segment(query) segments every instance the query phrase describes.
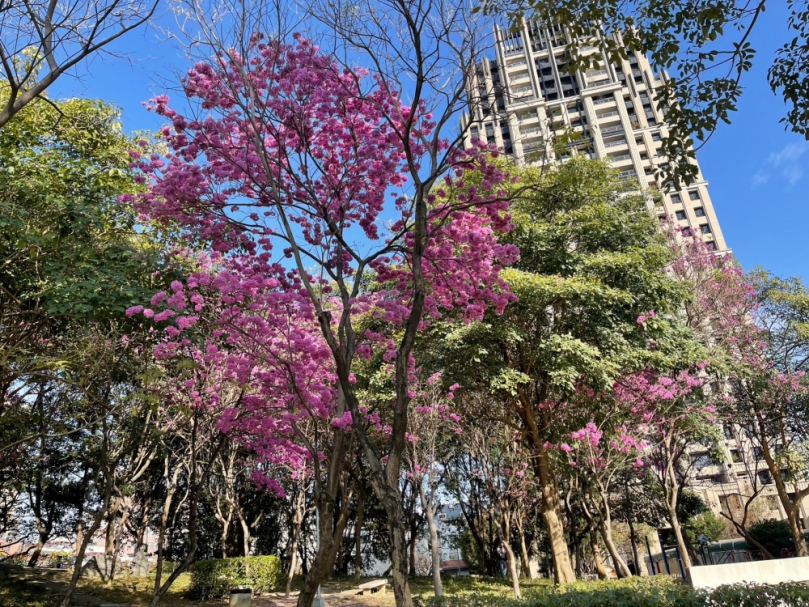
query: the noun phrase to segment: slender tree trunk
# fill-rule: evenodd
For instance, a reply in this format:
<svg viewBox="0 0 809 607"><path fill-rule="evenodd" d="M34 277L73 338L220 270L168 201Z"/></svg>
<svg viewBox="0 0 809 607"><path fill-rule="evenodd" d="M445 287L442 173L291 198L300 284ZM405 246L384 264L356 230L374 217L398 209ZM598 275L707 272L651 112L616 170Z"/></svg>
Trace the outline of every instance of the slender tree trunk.
<svg viewBox="0 0 809 607"><path fill-rule="evenodd" d="M525 540L525 536L521 528L519 531L521 556L523 573L525 578L530 579L535 579L536 576L533 573L530 566L529 556Z"/></svg>
<svg viewBox="0 0 809 607"><path fill-rule="evenodd" d="M601 534L614 565L616 573L619 578L624 578L633 577L625 561L618 551L614 543L612 536L612 530L610 521L601 518L599 526Z"/></svg>
<svg viewBox="0 0 809 607"><path fill-rule="evenodd" d="M431 493L431 497L428 501L422 482L419 486L419 492L423 510L425 514L430 538L431 562L432 574L434 586L434 593L436 597L443 597L443 590L440 567L441 557L441 548L437 525L435 518L435 511L433 501L434 497Z"/></svg>
<svg viewBox="0 0 809 607"><path fill-rule="evenodd" d="M513 593L515 599L521 599L521 595L519 577L519 572L516 561L516 557L510 543L510 529L508 520L498 521L498 533L500 537L501 543L506 552L507 558L507 564L512 584Z"/></svg>
<svg viewBox="0 0 809 607"><path fill-rule="evenodd" d="M102 521L105 517L111 496L111 486L108 486L101 506L95 516L92 523L84 536L81 544L76 554L73 573L65 595L60 606L61 607L69 607L71 599L81 574L84 556L89 542L101 526Z"/></svg>
<svg viewBox="0 0 809 607"><path fill-rule="evenodd" d="M686 571L692 567L692 563L682 531L678 516L676 512L676 496L671 500L667 499L667 504L670 524L674 533L683 567Z"/></svg>
<svg viewBox="0 0 809 607"><path fill-rule="evenodd" d="M146 500L143 507L142 517L138 526L137 527L135 535L135 554L144 543L144 538L149 525L149 514L153 501L153 497L151 494Z"/></svg>
<svg viewBox="0 0 809 607"><path fill-rule="evenodd" d="M787 519L792 536L796 551L796 556L808 556L806 542L800 523L800 501L791 508L791 509L787 511L788 517Z"/></svg>
<svg viewBox="0 0 809 607"><path fill-rule="evenodd" d="M161 516L161 523L158 535L157 546L157 557L155 571L155 577L153 595L157 595L162 583L162 574L164 547L167 527L172 503L177 487L177 483L181 469L179 464L171 477L168 473L169 469L169 461L167 457L165 464L165 476L168 486Z"/></svg>
<svg viewBox="0 0 809 607"><path fill-rule="evenodd" d="M595 530L591 524L589 533L593 555L597 573L599 579L607 579L608 575L601 556L600 548Z"/></svg>
<svg viewBox="0 0 809 607"><path fill-rule="evenodd" d="M285 593L286 598L290 596L292 582L297 568L298 546L303 518L305 513L305 498L306 488L305 481L302 481L300 490L296 496L294 505L292 525L292 535L290 549L290 564Z"/></svg>
<svg viewBox="0 0 809 607"><path fill-rule="evenodd" d="M148 607L158 607L163 597L168 591L179 576L185 572L193 563L197 548L197 509L201 492L215 460L226 441L225 436L221 434L217 447L211 447L210 460L201 473L197 468L198 449L197 444L198 420L194 416L189 459L190 472L189 477L188 510L188 535L190 543L186 558L174 570L153 596Z"/></svg>
<svg viewBox="0 0 809 607"><path fill-rule="evenodd" d="M112 557L110 563L110 568L106 585L106 587L110 587L114 578L118 555L120 551L122 542L122 538L130 509L131 503L131 499L127 498L124 503L123 509L120 522L114 536L113 549Z"/></svg>
<svg viewBox="0 0 809 607"><path fill-rule="evenodd" d="M633 518L630 513L627 518L627 521L630 533L630 540L636 572L637 576L646 576L648 573L642 563L637 543L637 537L633 520Z"/></svg>
<svg viewBox="0 0 809 607"><path fill-rule="evenodd" d="M360 581L363 565L361 550L362 546L362 538L361 534L363 525L364 511L364 487L360 481L355 529L354 537L355 545L354 582L356 583Z"/></svg>
<svg viewBox="0 0 809 607"><path fill-rule="evenodd" d="M581 578L583 571L583 550L582 543L581 539L577 537L575 544L575 565L574 569L577 579Z"/></svg>
<svg viewBox="0 0 809 607"><path fill-rule="evenodd" d="M38 538L37 542L34 547L33 551L27 565L29 567L36 567L40 557L45 544L49 538L50 534L43 531L38 531Z"/></svg>

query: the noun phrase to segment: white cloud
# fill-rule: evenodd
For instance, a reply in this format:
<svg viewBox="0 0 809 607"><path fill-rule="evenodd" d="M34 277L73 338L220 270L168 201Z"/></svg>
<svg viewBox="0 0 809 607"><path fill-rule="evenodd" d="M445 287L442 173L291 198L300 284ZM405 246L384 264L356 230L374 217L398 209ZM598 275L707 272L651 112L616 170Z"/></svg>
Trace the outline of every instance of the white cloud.
<svg viewBox="0 0 809 607"><path fill-rule="evenodd" d="M770 154L764 166L753 175L752 182L754 187L766 183L772 176L779 176L788 186L793 186L802 179L809 168L809 142L804 141L789 144L779 151Z"/></svg>

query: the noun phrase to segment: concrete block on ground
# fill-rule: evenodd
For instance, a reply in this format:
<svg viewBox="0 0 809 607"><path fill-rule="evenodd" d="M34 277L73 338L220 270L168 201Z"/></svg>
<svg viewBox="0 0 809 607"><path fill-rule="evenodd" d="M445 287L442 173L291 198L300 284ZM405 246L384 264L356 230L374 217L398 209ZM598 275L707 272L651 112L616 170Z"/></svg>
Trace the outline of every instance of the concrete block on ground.
<svg viewBox="0 0 809 607"><path fill-rule="evenodd" d="M809 557L798 557L794 558L703 566L696 566L689 569L687 573L691 587L712 590L720 586L742 583L761 584L767 584L771 585L788 582L809 582Z"/></svg>

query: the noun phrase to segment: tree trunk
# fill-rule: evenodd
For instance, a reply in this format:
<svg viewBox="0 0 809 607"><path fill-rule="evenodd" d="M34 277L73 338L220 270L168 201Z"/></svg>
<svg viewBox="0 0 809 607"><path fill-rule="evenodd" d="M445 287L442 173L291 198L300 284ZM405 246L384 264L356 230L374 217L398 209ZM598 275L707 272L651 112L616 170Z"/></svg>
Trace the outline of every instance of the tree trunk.
<svg viewBox="0 0 809 607"><path fill-rule="evenodd" d="M407 546L405 536L404 512L402 507L400 498L396 496L389 500L387 505L388 517L392 530L393 547L392 554L392 571L394 595L397 607L413 607L413 602L408 580Z"/></svg>
<svg viewBox="0 0 809 607"><path fill-rule="evenodd" d="M328 567L332 561L332 549L334 545L334 538L332 527L334 520L334 501L330 499L320 499L318 511L320 529L319 540L319 549L309 567L308 573L305 579L297 601L297 607L311 607L319 586L329 573Z"/></svg>
<svg viewBox="0 0 809 607"><path fill-rule="evenodd" d="M305 514L305 500L306 486L305 481L302 481L300 490L296 496L293 513L292 530L292 536L290 550L290 565L286 587L285 596L289 598L292 582L297 568L298 546L302 522Z"/></svg>
<svg viewBox="0 0 809 607"><path fill-rule="evenodd" d="M355 529L354 537L355 545L354 581L356 583L360 581L363 566L361 550L362 542L362 538L361 533L363 525L364 511L364 487L360 481Z"/></svg>
<svg viewBox="0 0 809 607"><path fill-rule="evenodd" d="M602 559L597 537L595 530L591 525L590 528L589 533L591 544L591 548L593 553L594 561L599 579L607 579L608 575Z"/></svg>
<svg viewBox="0 0 809 607"><path fill-rule="evenodd" d="M553 473L549 455L543 445L538 443L538 434L533 445L537 455L533 460L535 473L540 482L542 501L542 512L548 531L556 583L571 583L576 581L575 574L571 565L569 553L563 526L560 517L560 500L555 477Z"/></svg>
<svg viewBox="0 0 809 607"><path fill-rule="evenodd" d="M84 556L89 542L98 530L109 506L109 502L111 495L111 482L107 489L101 506L96 514L90 527L87 531L79 548L76 554L73 573L65 595L60 606L61 607L69 607L71 599L81 574Z"/></svg>
<svg viewBox="0 0 809 607"><path fill-rule="evenodd" d="M686 571L692 567L692 563L685 540L683 536L682 530L676 510L676 497L672 504L670 500L666 500L667 502L670 523L676 540L678 549L683 567Z"/></svg>
<svg viewBox="0 0 809 607"><path fill-rule="evenodd" d="M420 486L420 494L424 511L426 517L430 538L431 562L432 574L434 586L434 593L436 597L443 597L443 590L440 567L441 557L441 549L439 537L432 500L427 500L423 487Z"/></svg>
<svg viewBox="0 0 809 607"><path fill-rule="evenodd" d="M106 587L110 587L114 578L118 555L120 551L122 542L122 536L124 531L131 505L131 499L127 498L124 504L122 515L116 531L114 537L113 552L107 579Z"/></svg>
<svg viewBox="0 0 809 607"><path fill-rule="evenodd" d="M800 511L800 502L797 502L788 512L788 523L792 536L796 551L796 556L809 556L804 535L799 521Z"/></svg>
<svg viewBox="0 0 809 607"><path fill-rule="evenodd" d="M520 532L520 542L521 558L523 574L525 578L530 579L534 579L535 577L532 573L529 561L529 557L524 535Z"/></svg>
<svg viewBox="0 0 809 607"><path fill-rule="evenodd" d="M601 519L599 525L600 531L608 551L613 561L616 573L619 578L633 577L626 563L622 557L618 552L613 540L610 520Z"/></svg>
<svg viewBox="0 0 809 607"><path fill-rule="evenodd" d="M178 478L182 468L178 464L172 476L168 476L169 465L169 461L166 457L165 464L165 476L168 486L164 503L157 543L157 558L156 562L153 595L157 594L161 586L164 547L167 525L173 499L176 492Z"/></svg>
<svg viewBox="0 0 809 607"><path fill-rule="evenodd" d="M648 573L642 563L637 544L637 536L631 514L627 517L627 521L630 533L630 540L635 566L636 574L639 576L646 576Z"/></svg>
<svg viewBox="0 0 809 607"><path fill-rule="evenodd" d="M504 516L505 520L499 521L497 528L501 544L506 552L509 574L512 584L513 593L515 599L521 599L521 595L519 577L519 572L516 561L516 557L510 543L510 521Z"/></svg>
<svg viewBox="0 0 809 607"><path fill-rule="evenodd" d="M36 567L37 564L40 557L45 544L49 538L50 534L49 532L42 531L38 531L38 539L27 565L29 567Z"/></svg>

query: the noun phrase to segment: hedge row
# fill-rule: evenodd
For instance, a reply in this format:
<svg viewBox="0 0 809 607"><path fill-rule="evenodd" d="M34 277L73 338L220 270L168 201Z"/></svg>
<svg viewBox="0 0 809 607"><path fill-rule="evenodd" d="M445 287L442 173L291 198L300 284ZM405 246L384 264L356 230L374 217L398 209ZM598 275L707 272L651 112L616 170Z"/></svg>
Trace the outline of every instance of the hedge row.
<svg viewBox="0 0 809 607"><path fill-rule="evenodd" d="M775 586L737 585L720 587L712 592L696 591L685 585L660 576L652 578L633 578L626 580L568 584L560 588L546 587L525 589L526 598L519 601L492 594L467 594L427 600L428 607L747 607L809 607L809 587L801 584L782 584Z"/></svg>
<svg viewBox="0 0 809 607"><path fill-rule="evenodd" d="M188 597L197 600L217 599L226 598L232 588L251 588L254 595L261 594L272 591L278 588L281 577L281 563L279 558L275 556L252 556L254 557L205 560L194 563L191 568L191 582L188 592Z"/></svg>

